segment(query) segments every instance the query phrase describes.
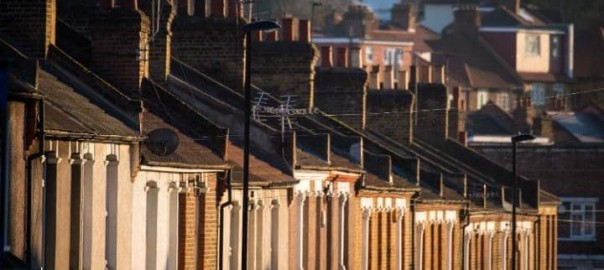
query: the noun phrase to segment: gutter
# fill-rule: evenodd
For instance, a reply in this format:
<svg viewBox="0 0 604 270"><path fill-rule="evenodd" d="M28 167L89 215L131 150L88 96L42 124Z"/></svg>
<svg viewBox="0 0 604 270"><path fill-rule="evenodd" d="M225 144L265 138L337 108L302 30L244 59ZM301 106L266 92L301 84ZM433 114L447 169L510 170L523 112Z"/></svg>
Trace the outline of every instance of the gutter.
<svg viewBox="0 0 604 270"><path fill-rule="evenodd" d="M55 130L45 130L47 136L59 139L78 140L92 140L102 142L107 142L105 141L114 142L139 142L144 140L144 138L140 136L132 135L105 135L89 133L74 132Z"/></svg>

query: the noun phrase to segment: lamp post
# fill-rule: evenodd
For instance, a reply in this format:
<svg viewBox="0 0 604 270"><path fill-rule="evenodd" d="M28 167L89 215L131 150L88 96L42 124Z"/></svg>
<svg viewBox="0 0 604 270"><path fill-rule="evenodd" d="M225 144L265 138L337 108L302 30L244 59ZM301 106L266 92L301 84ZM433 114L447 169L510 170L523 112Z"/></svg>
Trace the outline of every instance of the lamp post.
<svg viewBox="0 0 604 270"><path fill-rule="evenodd" d="M516 270L517 249L516 224L516 208L518 207L517 188L517 173L516 168L517 164L516 159L516 155L517 143L525 141L531 141L535 139L534 135L526 134L520 134L512 137L511 139L513 146L512 160L513 166L513 175L512 206L512 260L512 265L511 269Z"/></svg>
<svg viewBox="0 0 604 270"><path fill-rule="evenodd" d="M269 31L278 29L281 26L274 21L262 20L249 23L244 26L246 43L245 52L244 89L245 90L244 113L244 147L243 181L242 224L242 238L241 269L247 269L247 247L249 199L249 167L250 145L250 130L251 100L251 82L250 78L251 68L251 33L255 31Z"/></svg>

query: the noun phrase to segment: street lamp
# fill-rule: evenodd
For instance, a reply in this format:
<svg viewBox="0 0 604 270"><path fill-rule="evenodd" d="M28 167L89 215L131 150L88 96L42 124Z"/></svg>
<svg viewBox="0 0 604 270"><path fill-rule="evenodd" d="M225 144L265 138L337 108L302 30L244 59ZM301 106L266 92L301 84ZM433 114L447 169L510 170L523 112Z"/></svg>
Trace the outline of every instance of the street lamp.
<svg viewBox="0 0 604 270"><path fill-rule="evenodd" d="M251 33L255 31L271 31L280 28L280 25L273 21L262 20L249 23L244 26L246 43L245 52L244 89L245 91L244 118L244 147L243 182L243 198L242 207L243 211L242 224L242 240L241 269L247 269L247 237L248 233L247 229L248 225L249 197L249 177L250 135L251 96L251 81L250 77L251 69Z"/></svg>
<svg viewBox="0 0 604 270"><path fill-rule="evenodd" d="M516 270L516 256L518 249L517 250L516 223L516 209L518 205L517 194L517 188L516 155L517 143L525 141L531 141L536 138L532 135L528 134L520 134L512 137L511 139L513 146L512 160L513 166L513 171L514 179L513 177L512 204L512 257L512 270Z"/></svg>

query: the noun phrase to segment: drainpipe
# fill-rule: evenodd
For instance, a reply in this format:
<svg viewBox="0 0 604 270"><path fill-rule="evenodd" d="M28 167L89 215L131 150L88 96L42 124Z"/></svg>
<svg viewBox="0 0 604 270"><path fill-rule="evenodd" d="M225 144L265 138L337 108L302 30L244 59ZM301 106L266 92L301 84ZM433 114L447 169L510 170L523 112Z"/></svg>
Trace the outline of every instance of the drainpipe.
<svg viewBox="0 0 604 270"><path fill-rule="evenodd" d="M38 141L38 148L37 153L28 157L28 161L26 164L26 171L28 175L27 179L29 180L27 184L26 210L27 214L26 219L26 224L27 228L25 231L26 257L27 263L30 267L32 263L30 233L32 229L31 217L32 209L31 203L32 201L32 190L31 186L33 182L31 169L31 165L34 160L38 158L44 159L44 145L45 137L44 112L45 110L44 99L38 100L39 112L39 119L37 131ZM46 203L43 203L42 212L42 248L44 248L45 214ZM42 203L45 199L45 189L42 185ZM44 180L45 176L42 176L42 181ZM45 258L42 255L42 261ZM43 261L42 262L42 267L44 266Z"/></svg>
<svg viewBox="0 0 604 270"><path fill-rule="evenodd" d="M227 183L227 201L221 204L220 207L219 233L219 270L223 270L224 243L224 209L227 207L232 205L232 184L231 186L232 180L232 169L228 170Z"/></svg>
<svg viewBox="0 0 604 270"><path fill-rule="evenodd" d="M416 202L420 195L419 192L412 196L410 200L411 202L410 206L411 208L411 216L412 220L411 221L412 225L412 229L411 238L412 236L411 243L412 243L411 248L411 253L412 257L411 264L411 269L415 269L415 261L416 256L415 252L416 252L415 248L416 244L415 236L416 230L415 220L416 208Z"/></svg>
<svg viewBox="0 0 604 270"><path fill-rule="evenodd" d="M465 269L465 264L464 266L465 260L465 253L470 251L469 250L465 250L465 237L466 239L465 232L466 228L470 225L469 208L469 202L465 202L464 212L463 212L465 224L462 227L462 238L461 245L462 243L461 262L461 270ZM468 259L468 263L469 265L469 261Z"/></svg>

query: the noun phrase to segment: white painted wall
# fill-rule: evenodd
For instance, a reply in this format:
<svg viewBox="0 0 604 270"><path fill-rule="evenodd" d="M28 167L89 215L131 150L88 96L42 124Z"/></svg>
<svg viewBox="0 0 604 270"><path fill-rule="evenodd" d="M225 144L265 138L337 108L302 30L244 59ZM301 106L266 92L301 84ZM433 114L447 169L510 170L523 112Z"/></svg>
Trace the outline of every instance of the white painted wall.
<svg viewBox="0 0 604 270"><path fill-rule="evenodd" d="M516 70L520 72L549 72L550 56L550 35L546 33L542 33L535 31L522 31L522 30L517 33L516 44ZM540 40L540 55L533 55L527 54L525 49L526 43L526 39L527 35L535 35L535 34L539 36Z"/></svg>
<svg viewBox="0 0 604 270"><path fill-rule="evenodd" d="M178 200L176 195L178 190L171 187L170 183L174 181L180 181L181 174L173 172L158 172L141 170L136 176L134 181L131 195L132 201L132 233L130 238L132 243L131 258L131 265L128 269L150 269L146 264L146 254L151 251L147 249L147 231L151 230L156 237L155 256L154 264L156 269L177 269L177 247L178 231L178 226L174 227L174 222L178 217ZM157 192L157 208L155 212L157 213L157 224L148 224L148 220L147 213L153 209L148 209L147 198L150 192ZM154 182L152 188L147 184Z"/></svg>

